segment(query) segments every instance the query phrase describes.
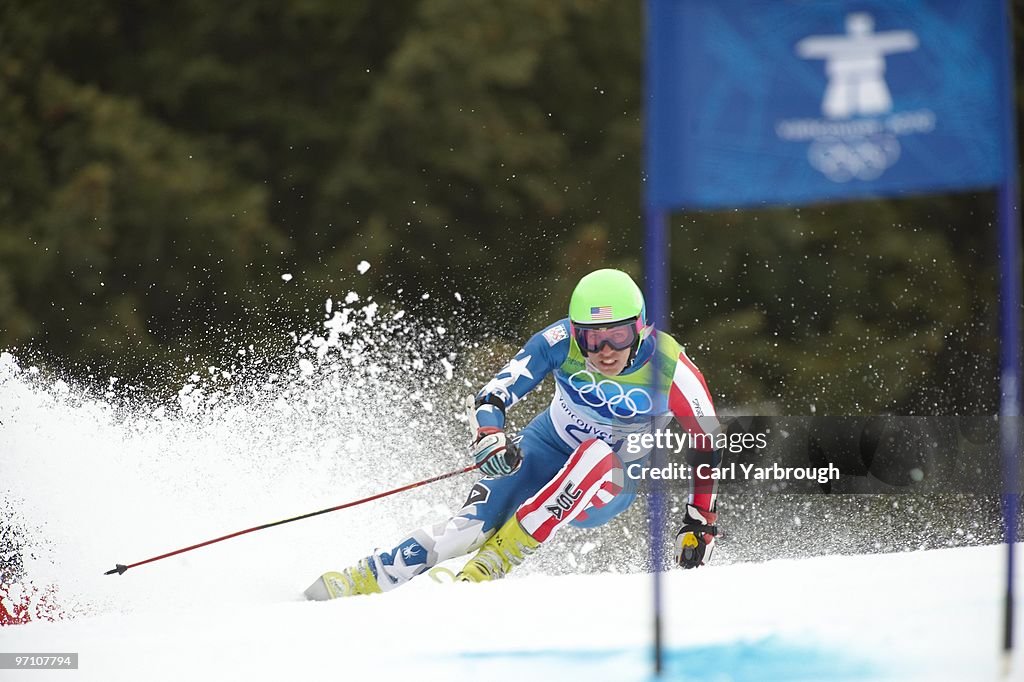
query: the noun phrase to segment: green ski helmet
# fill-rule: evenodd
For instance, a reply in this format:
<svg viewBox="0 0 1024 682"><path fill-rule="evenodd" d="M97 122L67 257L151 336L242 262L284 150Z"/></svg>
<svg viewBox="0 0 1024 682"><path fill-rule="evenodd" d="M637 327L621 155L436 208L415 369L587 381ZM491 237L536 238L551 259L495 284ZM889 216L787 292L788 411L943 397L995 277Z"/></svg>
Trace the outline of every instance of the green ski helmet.
<svg viewBox="0 0 1024 682"><path fill-rule="evenodd" d="M644 297L640 289L627 273L615 269L600 269L583 277L574 290L570 300L569 316L572 335L584 355L599 351L604 344L616 350L630 348L631 352L627 366L631 365L641 344L647 323Z"/></svg>

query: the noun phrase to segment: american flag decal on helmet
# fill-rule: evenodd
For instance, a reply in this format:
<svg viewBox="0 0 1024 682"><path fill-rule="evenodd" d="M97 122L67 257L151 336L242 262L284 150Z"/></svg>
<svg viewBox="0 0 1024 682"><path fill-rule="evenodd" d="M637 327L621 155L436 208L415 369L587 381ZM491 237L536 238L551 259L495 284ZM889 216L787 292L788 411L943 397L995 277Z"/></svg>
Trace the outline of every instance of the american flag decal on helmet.
<svg viewBox="0 0 1024 682"><path fill-rule="evenodd" d="M612 320L612 306L603 306L601 307L591 307L590 311L592 320L595 321Z"/></svg>

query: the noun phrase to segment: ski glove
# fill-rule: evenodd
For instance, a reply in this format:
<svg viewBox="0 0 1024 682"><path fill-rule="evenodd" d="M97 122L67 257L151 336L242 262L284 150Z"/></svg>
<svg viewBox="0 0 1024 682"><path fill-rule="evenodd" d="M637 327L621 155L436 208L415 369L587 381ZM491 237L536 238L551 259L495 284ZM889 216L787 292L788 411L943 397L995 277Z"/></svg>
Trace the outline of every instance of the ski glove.
<svg viewBox="0 0 1024 682"><path fill-rule="evenodd" d="M519 448L512 442L500 428L494 427L480 427L477 432L477 436L471 446L471 452L482 473L487 477L494 478L506 476L515 472L520 465L522 458Z"/></svg>
<svg viewBox="0 0 1024 682"><path fill-rule="evenodd" d="M685 569L694 568L708 563L711 559L718 527L714 525L717 517L716 513L702 510L691 504L687 504L683 524L676 536L674 547L676 563Z"/></svg>

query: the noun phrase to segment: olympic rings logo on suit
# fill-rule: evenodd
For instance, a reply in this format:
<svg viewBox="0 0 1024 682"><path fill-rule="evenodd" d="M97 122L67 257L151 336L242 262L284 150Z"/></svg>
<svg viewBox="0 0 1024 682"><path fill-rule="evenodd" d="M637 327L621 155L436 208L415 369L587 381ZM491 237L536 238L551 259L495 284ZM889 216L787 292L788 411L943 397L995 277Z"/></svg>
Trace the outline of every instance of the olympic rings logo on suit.
<svg viewBox="0 0 1024 682"><path fill-rule="evenodd" d="M594 408L607 407L616 417L627 418L650 413L653 408L653 401L649 393L642 388L636 387L626 390L619 383L609 379L598 381L593 373L587 370L581 370L569 376L569 383L574 389L583 403ZM577 378L584 384L577 383Z"/></svg>

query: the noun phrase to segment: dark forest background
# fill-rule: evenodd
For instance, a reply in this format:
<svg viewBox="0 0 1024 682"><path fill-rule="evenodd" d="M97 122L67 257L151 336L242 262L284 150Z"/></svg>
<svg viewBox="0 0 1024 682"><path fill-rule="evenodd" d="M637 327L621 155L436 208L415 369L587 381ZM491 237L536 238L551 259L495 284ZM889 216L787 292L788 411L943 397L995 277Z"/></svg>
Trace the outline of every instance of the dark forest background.
<svg viewBox="0 0 1024 682"><path fill-rule="evenodd" d="M110 373L155 390L170 385L185 356L215 358L242 341L273 344L281 329L309 326L325 299L352 289L406 306L422 305L420 292L460 292L466 299L457 316L474 331L518 343L538 325L564 315L574 280L594 267L616 266L642 277L642 5L618 0L519 0L513 3L470 3L454 0L307 0L210 3L197 0L69 3L37 0L0 3L0 348L53 369L103 382ZM977 193L815 206L675 215L672 229L673 331L702 368L720 402L793 413L995 413L998 405L998 337L994 194ZM355 271L362 259L372 264L364 276Z"/></svg>

